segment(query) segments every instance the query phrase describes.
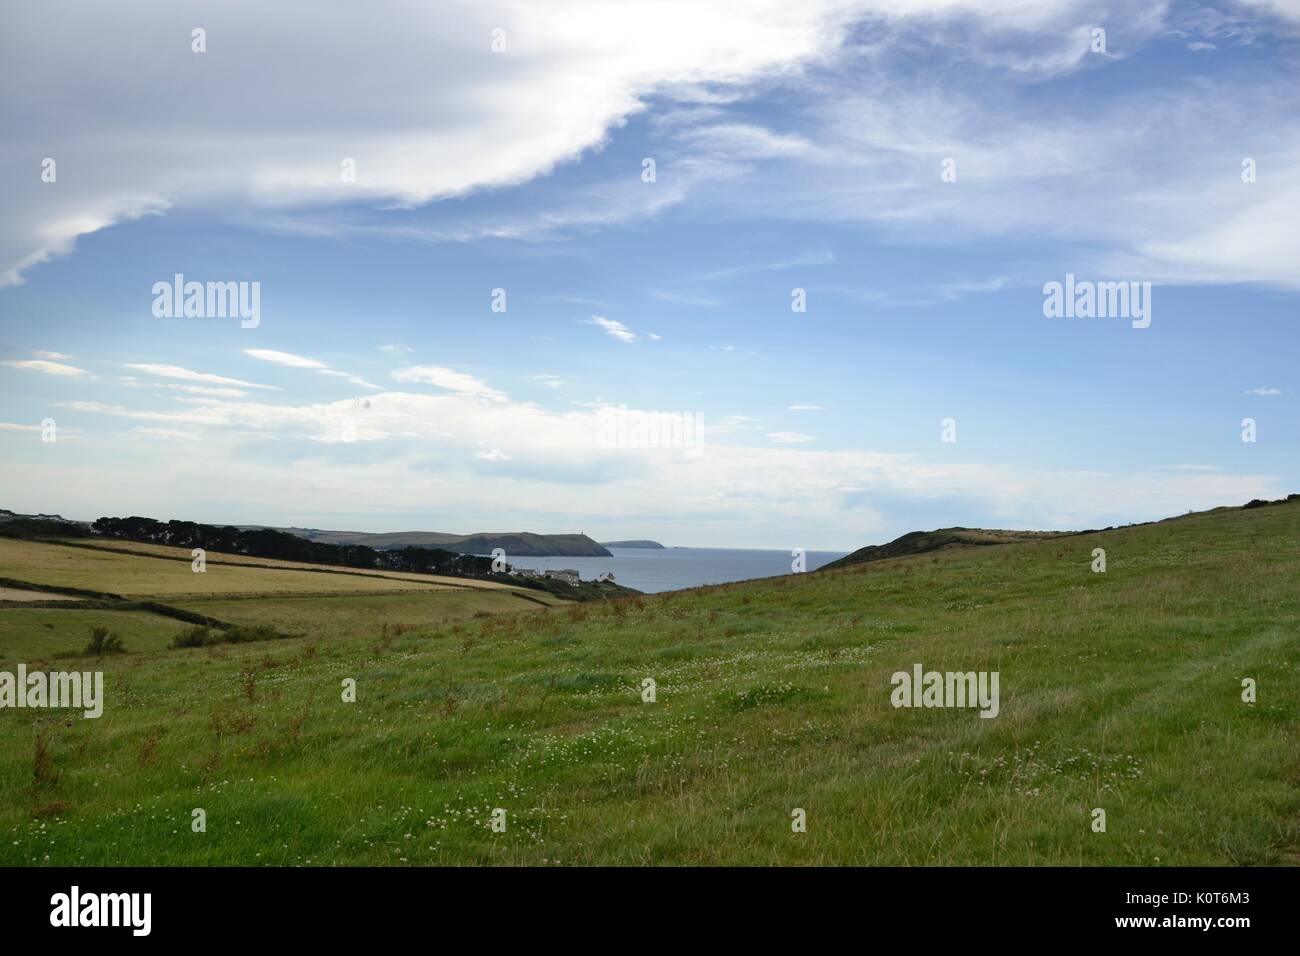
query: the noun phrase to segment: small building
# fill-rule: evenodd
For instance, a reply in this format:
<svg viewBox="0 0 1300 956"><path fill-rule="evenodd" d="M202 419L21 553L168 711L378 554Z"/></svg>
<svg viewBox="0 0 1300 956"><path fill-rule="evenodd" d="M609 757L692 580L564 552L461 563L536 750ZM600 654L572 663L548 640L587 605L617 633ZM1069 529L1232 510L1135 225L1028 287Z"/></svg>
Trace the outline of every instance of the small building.
<svg viewBox="0 0 1300 956"><path fill-rule="evenodd" d="M544 576L550 579L559 580L569 585L576 586L580 585L580 577L578 571L571 569L560 569L556 570L548 570L544 572Z"/></svg>

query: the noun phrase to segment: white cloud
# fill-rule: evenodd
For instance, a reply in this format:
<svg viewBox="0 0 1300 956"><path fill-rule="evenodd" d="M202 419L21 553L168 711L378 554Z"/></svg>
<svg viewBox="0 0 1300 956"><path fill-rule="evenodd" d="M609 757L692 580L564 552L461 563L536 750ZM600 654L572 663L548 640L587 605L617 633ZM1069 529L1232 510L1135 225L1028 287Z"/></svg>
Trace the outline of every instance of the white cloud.
<svg viewBox="0 0 1300 956"><path fill-rule="evenodd" d="M17 190L0 242L0 281L16 282L22 269L69 249L75 238L119 221L179 205L289 212L295 208L369 201L417 203L532 179L604 142L609 130L640 110L650 95L710 83L734 86L796 65L838 43L848 12L840 0L823 0L791 8L778 0L754 0L740 16L732 4L679 0L611 5L590 0L561 0L543 5L512 0L442 6L380 0L366 7L322 11L314 2L287 0L270 12L226 5L208 16L209 51L200 57L189 51L188 28L141 2L80 10L78 31L70 35L54 17L11 17L0 44L6 76L24 76L22 109L0 114L11 148L0 172L7 183L36 183ZM77 178L62 166L57 184L41 183L27 165L44 156L74 157L97 175ZM121 69L121 53L142 43L152 52ZM339 165L346 156L357 160L356 182L343 183ZM356 65L343 95L337 87L337 63ZM491 30L506 30L507 53L490 52ZM437 96L393 97L393 89L437 89ZM170 94L178 82L188 91L182 98Z"/></svg>
<svg viewBox="0 0 1300 956"><path fill-rule="evenodd" d="M792 432L771 432L766 435L772 441L779 444L794 444L811 442L815 440L814 436L802 433Z"/></svg>
<svg viewBox="0 0 1300 956"><path fill-rule="evenodd" d="M240 389L224 387L186 385L172 383L143 383L133 376L123 376L118 379L118 383L130 387L159 389L180 391L186 394L225 398L240 398L247 397L248 392Z"/></svg>
<svg viewBox="0 0 1300 956"><path fill-rule="evenodd" d="M1300 0L1237 0L1244 5L1261 9L1291 21L1300 21Z"/></svg>
<svg viewBox="0 0 1300 956"><path fill-rule="evenodd" d="M360 377L347 372L330 368L327 364L315 359L281 351L265 349L245 349L244 353L255 359L298 369L312 370L324 375L343 379L352 384L379 391L381 387L373 384Z"/></svg>
<svg viewBox="0 0 1300 956"><path fill-rule="evenodd" d="M650 292L654 297L677 305L700 308L715 308L724 304L724 300L713 296L682 293L657 289ZM650 338L658 338L651 334Z"/></svg>
<svg viewBox="0 0 1300 956"><path fill-rule="evenodd" d="M832 264L835 260L833 253L826 251L800 255L782 260L763 262L747 263L708 272L695 277L696 280L709 281L734 278L758 272L769 271L779 271L802 267L809 267Z"/></svg>
<svg viewBox="0 0 1300 956"><path fill-rule="evenodd" d="M398 392L373 395L363 407L351 399L322 405L283 406L240 402L214 402L180 412L141 411L91 402L62 402L69 411L114 416L178 432L203 427L203 462L174 462L169 470L133 455L123 460L99 451L94 470L50 471L54 466L21 461L0 471L0 501L31 501L33 488L56 487L88 509L194 510L183 491L191 465L216 496L212 520L289 520L282 492L288 474L309 474L311 480L297 483L290 509L294 516L356 514L356 502L372 501L374 487L384 487L383 521L409 522L409 513L429 514L429 502L438 502L442 521L501 526L593 527L603 522L634 520L671 529L676 540L773 546L779 535L797 535L800 540L848 546L882 541L906 530L874 510L872 501L907 498L915 503L957 502L993 527L1082 528L1166 516L1187 510L1282 496L1288 490L1274 477L1169 468L1118 472L1032 469L1000 465L953 464L908 454L718 443L710 421L701 455L691 459L680 449L612 449L598 445L599 409L554 413L529 402L483 402L470 393L416 394ZM263 442L256 457L239 453L252 434L288 442L282 457L268 456L278 443ZM303 438L320 450L303 456Z"/></svg>
<svg viewBox="0 0 1300 956"><path fill-rule="evenodd" d="M610 335L624 342L630 343L636 341L637 337L629 328L619 321L595 314L587 324L593 324L603 329Z"/></svg>
<svg viewBox="0 0 1300 956"><path fill-rule="evenodd" d="M121 406L95 401L61 401L55 403L56 406L74 411L108 415L138 420L191 423L218 426L233 423L223 415L207 407L191 411L177 412L164 412L148 410L134 410Z"/></svg>
<svg viewBox="0 0 1300 956"><path fill-rule="evenodd" d="M395 381L406 383L426 383L458 394L496 401L505 401L505 394L491 387L473 376L440 366L414 366L395 370L390 375Z"/></svg>
<svg viewBox="0 0 1300 956"><path fill-rule="evenodd" d="M720 430L727 432L745 429L751 429L755 430L761 428L758 422L750 416L739 414L731 414L724 417L718 421L709 423L709 431L712 435Z"/></svg>
<svg viewBox="0 0 1300 956"><path fill-rule="evenodd" d="M1261 396L1276 396L1282 394L1282 390L1275 387L1258 387L1247 390L1245 394Z"/></svg>
<svg viewBox="0 0 1300 956"><path fill-rule="evenodd" d="M263 385L213 374L199 372L173 365L141 363L123 363L125 367L153 376L221 385L228 385L243 388L272 389L276 386Z"/></svg>
<svg viewBox="0 0 1300 956"><path fill-rule="evenodd" d="M341 378L352 384L375 390L381 390L382 387L371 383L360 377L348 372L327 368L315 369L320 374L332 377Z"/></svg>
<svg viewBox="0 0 1300 956"><path fill-rule="evenodd" d="M968 93L950 83L932 86L874 73L868 82L821 87L796 120L812 127L822 148L818 155L755 164L745 175L695 200L712 206L710 215L766 214L808 221L871 224L889 239L938 245L976 239L1045 240L1044 255L1068 255L1072 270L1134 276L1157 282L1265 282L1300 287L1300 234L1291 226L1300 216L1300 185L1292 171L1300 165L1300 120L1287 108L1288 84L1264 78L1246 84L1218 74L1183 89L1119 87L1095 98L1086 116L1060 110L1053 102L1001 85ZM987 282L942 288L943 298L1005 286L1007 276ZM940 162L947 157L956 160L957 182L940 182ZM1257 162L1258 181L1243 184L1240 174L1244 156ZM761 266L753 262L699 277L724 279ZM1065 207L1090 209L1087 216L1059 216ZM1025 264L1041 284L1041 267L1029 258Z"/></svg>
<svg viewBox="0 0 1300 956"><path fill-rule="evenodd" d="M413 348L407 346L394 344L386 344L377 347L379 351L390 353L410 353L415 352Z"/></svg>
<svg viewBox="0 0 1300 956"><path fill-rule="evenodd" d="M50 375L73 377L89 374L86 370L73 366L56 362L41 360L7 360L0 363L7 366L26 371L32 371Z"/></svg>
<svg viewBox="0 0 1300 956"><path fill-rule="evenodd" d="M18 282L23 269L70 250L77 237L125 220L178 208L198 208L283 228L299 226L325 234L366 225L349 211L397 203L416 204L529 181L604 144L613 130L656 99L696 106L734 102L757 84L797 79L803 70L832 58L857 23L856 45L915 42L914 28L938 48L1015 73L1042 74L1073 68L1087 55L1087 24L1103 21L1130 46L1161 29L1163 3L1134 12L1124 5L1058 0L810 0L793 6L783 0L634 0L613 5L599 0L498 0L446 5L388 0L324 10L311 0L284 0L269 11L235 4L213 8L208 18L209 52L191 53L188 25L140 0L81 8L74 33L57 17L10 17L0 41L4 78L23 77L21 98L0 111L8 145L0 164L11 202L0 233L0 284ZM701 147L771 158L799 157L813 151L807 137L732 120L708 129ZM669 181L628 193L627 215L645 215L646 203L678 202L683 194ZM590 202L555 214L559 219L603 221L609 204ZM498 234L523 235L550 227L542 213L530 222L498 227ZM36 158L62 160L57 183L41 183ZM505 30L507 52L490 52L491 30ZM356 182L343 182L342 159L356 159ZM474 224L442 239L494 234ZM351 65L345 90L337 85L339 63ZM149 49L122 69L123 50ZM393 90L436 90L438 95L394 96ZM312 219L318 209L334 209L333 217ZM73 176L73 169L94 169L95 176Z"/></svg>
<svg viewBox="0 0 1300 956"><path fill-rule="evenodd" d="M779 134L763 127L746 123L724 122L719 124L695 126L682 131L681 140L717 156L727 157L742 162L765 158L782 158L813 156L817 151L809 140L797 134Z"/></svg>
<svg viewBox="0 0 1300 956"><path fill-rule="evenodd" d="M795 404L788 406L788 410L803 412L818 411L825 410L823 406L812 404Z"/></svg>
<svg viewBox="0 0 1300 956"><path fill-rule="evenodd" d="M198 433L175 429L137 426L131 429L132 433L163 440L197 442L201 437Z"/></svg>
<svg viewBox="0 0 1300 956"><path fill-rule="evenodd" d="M259 360L294 368L315 369L325 369L329 367L324 363L314 359L280 351L265 349L245 349L243 353Z"/></svg>
<svg viewBox="0 0 1300 956"><path fill-rule="evenodd" d="M40 358L57 361L62 360L71 360L73 356L55 351L33 350L33 354Z"/></svg>

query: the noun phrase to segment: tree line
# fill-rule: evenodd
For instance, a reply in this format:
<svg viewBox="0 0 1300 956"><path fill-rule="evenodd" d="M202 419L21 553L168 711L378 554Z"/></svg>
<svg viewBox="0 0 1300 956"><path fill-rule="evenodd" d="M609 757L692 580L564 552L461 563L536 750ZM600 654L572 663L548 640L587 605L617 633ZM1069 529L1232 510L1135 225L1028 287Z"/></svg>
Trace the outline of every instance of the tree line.
<svg viewBox="0 0 1300 956"><path fill-rule="evenodd" d="M491 558L460 554L442 549L409 546L401 549L381 550L362 545L337 545L311 541L293 534L271 529L241 529L174 520L165 522L134 516L125 518L101 517L92 524L93 529L104 536L139 542L272 559L381 570L472 577L487 575L491 570Z"/></svg>

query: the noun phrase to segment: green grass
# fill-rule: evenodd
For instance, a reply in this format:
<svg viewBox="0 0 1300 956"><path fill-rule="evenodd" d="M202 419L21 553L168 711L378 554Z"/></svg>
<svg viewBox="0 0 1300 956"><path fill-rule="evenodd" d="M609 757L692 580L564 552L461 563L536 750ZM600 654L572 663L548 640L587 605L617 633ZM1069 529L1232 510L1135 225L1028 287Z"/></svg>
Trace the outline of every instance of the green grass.
<svg viewBox="0 0 1300 956"><path fill-rule="evenodd" d="M508 591L447 590L432 593L357 595L337 595L321 597L273 597L253 599L216 599L179 601L176 606L233 624L255 625L266 624L286 633L331 639L379 633L385 624L395 628L418 628L431 622L443 623L469 619L476 615L537 611L545 609L536 600L553 606L561 603L544 592L523 591L532 601Z"/></svg>
<svg viewBox="0 0 1300 956"><path fill-rule="evenodd" d="M0 576L37 584L84 589L134 597L156 597L169 600L190 596L203 597L220 594L366 592L434 590L445 585L375 575L334 573L334 569L315 571L210 563L204 573L194 573L189 562L138 553L87 548L70 545L0 538Z"/></svg>
<svg viewBox="0 0 1300 956"><path fill-rule="evenodd" d="M181 621L141 611L127 611L33 608L7 608L0 603L0 669L12 670L16 663L50 659L54 654L78 652L83 648L92 629L100 625L122 636L129 652L159 651L166 647L174 634L187 626ZM0 737L4 734L5 713L0 710Z"/></svg>
<svg viewBox="0 0 1300 956"><path fill-rule="evenodd" d="M1300 839L1300 503L1244 511L1222 510L1128 530L891 560L853 568L607 603L423 622L403 595L191 601L188 607L231 621L240 612L305 636L292 641L153 651L122 627L129 654L102 659L108 703L98 721L27 710L0 714L0 864L950 864L1179 865L1294 864ZM892 709L889 675L919 662L934 670L998 670L1002 713L990 721L969 710ZM68 647L67 637L40 645L44 621L79 611L16 609L39 626L18 639L30 665ZM1107 549L1107 574L1089 572L1092 548ZM1240 701L1242 677L1258 681L1258 703ZM791 833L791 809L807 810L807 833ZM207 833L190 832L191 809L207 811ZM1092 808L1107 810L1107 833L1090 831ZM508 810L506 833L490 830L492 808ZM343 678L357 680L356 704L339 699ZM657 702L642 703L640 683L655 679Z"/></svg>

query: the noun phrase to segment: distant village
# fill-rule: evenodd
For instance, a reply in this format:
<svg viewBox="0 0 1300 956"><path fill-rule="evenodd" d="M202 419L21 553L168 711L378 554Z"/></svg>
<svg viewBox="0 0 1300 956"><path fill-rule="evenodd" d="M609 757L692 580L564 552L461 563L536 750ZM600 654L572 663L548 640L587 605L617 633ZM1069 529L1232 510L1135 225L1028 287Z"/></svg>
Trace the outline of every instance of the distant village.
<svg viewBox="0 0 1300 956"><path fill-rule="evenodd" d="M512 568L510 573L523 578L540 579L547 578L560 581L570 585L577 586L580 582L580 577L578 571L570 569L566 569L539 571L531 569L517 568Z"/></svg>
<svg viewBox="0 0 1300 956"><path fill-rule="evenodd" d="M524 578L539 579L545 578L557 580L576 587L580 584L580 576L577 570L570 569L538 570L512 567L510 574ZM606 571L597 576L597 581L614 583L615 578L612 572Z"/></svg>

